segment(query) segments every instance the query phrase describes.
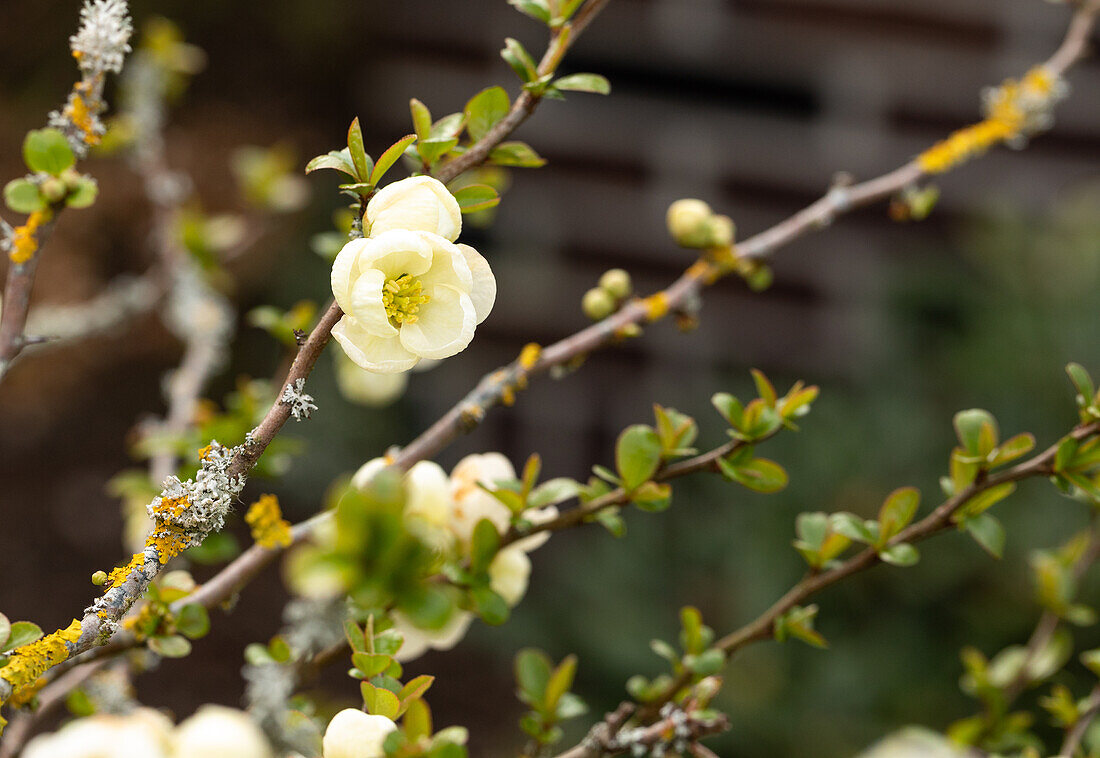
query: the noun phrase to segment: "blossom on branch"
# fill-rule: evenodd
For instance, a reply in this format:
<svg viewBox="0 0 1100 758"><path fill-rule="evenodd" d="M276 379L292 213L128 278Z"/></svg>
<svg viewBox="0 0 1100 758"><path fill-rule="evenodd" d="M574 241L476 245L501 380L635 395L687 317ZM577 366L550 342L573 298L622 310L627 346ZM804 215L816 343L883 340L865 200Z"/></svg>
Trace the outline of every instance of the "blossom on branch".
<svg viewBox="0 0 1100 758"><path fill-rule="evenodd" d="M443 184L429 177L414 177L390 185L372 199L366 211L371 237L349 241L335 258L331 274L332 295L345 314L331 332L350 359L363 368L380 373L408 371L421 360L451 357L466 348L472 339L476 325L488 316L496 297L496 283L487 261L470 246L454 244L461 226L457 203Z"/></svg>
<svg viewBox="0 0 1100 758"><path fill-rule="evenodd" d="M383 743L386 737L397 728L396 724L390 719L380 715L370 715L356 709L348 708L337 713L329 723L323 738L323 758L382 758L385 754Z"/></svg>

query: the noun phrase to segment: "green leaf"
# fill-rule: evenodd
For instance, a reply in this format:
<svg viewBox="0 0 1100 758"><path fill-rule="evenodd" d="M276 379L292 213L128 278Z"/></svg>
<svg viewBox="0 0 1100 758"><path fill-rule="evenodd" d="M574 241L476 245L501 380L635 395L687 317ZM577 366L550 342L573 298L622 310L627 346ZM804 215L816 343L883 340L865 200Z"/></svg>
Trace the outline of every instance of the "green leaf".
<svg viewBox="0 0 1100 758"><path fill-rule="evenodd" d="M1019 458L1027 454L1035 447L1036 441L1033 435L1029 433L1022 433L1011 438L998 447L991 462L995 466L1003 465Z"/></svg>
<svg viewBox="0 0 1100 758"><path fill-rule="evenodd" d="M98 184L92 177L82 176L77 182L75 188L72 189L65 199L66 206L76 209L81 209L91 206L95 201L98 195Z"/></svg>
<svg viewBox="0 0 1100 758"><path fill-rule="evenodd" d="M608 95L611 89L609 81L603 76L591 73L578 73L559 78L553 82L553 86L559 90L576 91Z"/></svg>
<svg viewBox="0 0 1100 758"><path fill-rule="evenodd" d="M154 652L163 657L170 658L180 658L185 657L191 652L192 646L190 642L185 638L179 635L174 635L170 636L153 637L148 640L148 647Z"/></svg>
<svg viewBox="0 0 1100 758"><path fill-rule="evenodd" d="M528 506L532 508L541 508L548 505L560 503L578 496L582 490L582 485L577 481L564 477L559 477L546 481L533 489L528 498Z"/></svg>
<svg viewBox="0 0 1100 758"><path fill-rule="evenodd" d="M1014 492L1016 488L1015 482L1006 482L994 487L984 490L968 500L963 509L964 518L972 518L982 513Z"/></svg>
<svg viewBox="0 0 1100 758"><path fill-rule="evenodd" d="M719 673L724 667L726 658L725 654L721 649L715 648L710 648L695 656L693 656L689 666L693 673L699 676L709 676ZM688 664L687 659L684 664Z"/></svg>
<svg viewBox="0 0 1100 758"><path fill-rule="evenodd" d="M176 619L177 628L182 634L191 639L198 639L206 635L210 629L210 621L207 611L201 604L191 603L184 606L180 611Z"/></svg>
<svg viewBox="0 0 1100 758"><path fill-rule="evenodd" d="M514 664L516 680L520 690L521 700L535 708L542 703L551 677L553 668L551 660L543 651L532 648L524 648L517 653Z"/></svg>
<svg viewBox="0 0 1100 758"><path fill-rule="evenodd" d="M523 82L529 82L537 78L537 67L533 59L520 42L512 38L506 38L505 47L501 52L501 56L513 69Z"/></svg>
<svg viewBox="0 0 1100 758"><path fill-rule="evenodd" d="M433 124L429 133L428 138L433 140L458 137L466 120L465 113L453 113L438 120Z"/></svg>
<svg viewBox="0 0 1100 758"><path fill-rule="evenodd" d="M410 742L414 742L422 737L427 738L432 735L432 721L429 707L422 699L411 700L406 707L406 711L402 725L405 736Z"/></svg>
<svg viewBox="0 0 1100 758"><path fill-rule="evenodd" d="M432 126L432 119L430 111L422 102L415 98L410 99L410 109L414 131L421 142L429 138Z"/></svg>
<svg viewBox="0 0 1100 758"><path fill-rule="evenodd" d="M378 675L386 671L390 666L392 662L392 656L378 653L365 653L357 652L352 655L352 664L368 679Z"/></svg>
<svg viewBox="0 0 1100 758"><path fill-rule="evenodd" d="M67 139L61 131L53 127L29 132L23 143L23 155L26 165L33 171L47 173L56 177L75 164L76 159Z"/></svg>
<svg viewBox="0 0 1100 758"><path fill-rule="evenodd" d="M919 561L919 553L915 547L908 543L901 542L890 546L879 552L879 557L885 562L895 566L906 567L914 565Z"/></svg>
<svg viewBox="0 0 1100 758"><path fill-rule="evenodd" d="M643 483L632 492L630 498L631 502L642 510L649 512L660 512L668 509L671 503L671 486L666 483L658 483L651 480Z"/></svg>
<svg viewBox="0 0 1100 758"><path fill-rule="evenodd" d="M360 182L367 181L367 178L372 176L372 165L370 157L365 151L362 133L358 117L356 117L349 127L347 138L349 155L355 170L355 176ZM377 184L373 180L371 184Z"/></svg>
<svg viewBox="0 0 1100 758"><path fill-rule="evenodd" d="M470 546L470 571L477 573L487 570L494 557L498 552L500 544L500 535L495 525L488 518L483 518L475 525L472 535Z"/></svg>
<svg viewBox="0 0 1100 758"><path fill-rule="evenodd" d="M337 151L331 151L327 154L315 157L307 164L305 170L307 174L320 169L331 169L340 171L355 179L360 179L348 148Z"/></svg>
<svg viewBox="0 0 1100 758"><path fill-rule="evenodd" d="M997 559L1002 558L1005 541L1005 531L999 520L987 513L983 513L977 516L968 518L965 523L966 530L984 550Z"/></svg>
<svg viewBox="0 0 1100 758"><path fill-rule="evenodd" d="M633 425L624 430L617 441L616 450L616 467L619 475L622 479L624 489L631 491L650 479L656 472L661 460L661 445L656 431L649 426L641 425Z"/></svg>
<svg viewBox="0 0 1100 758"><path fill-rule="evenodd" d="M720 469L728 478L754 491L765 494L771 494L782 490L788 485L789 479L788 474L782 466L775 462L768 459L756 458L739 465L731 465L724 459L719 458L717 462Z"/></svg>
<svg viewBox="0 0 1100 758"><path fill-rule="evenodd" d="M829 531L829 516L822 512L800 513L796 520L796 533L799 539L815 550L819 550L822 546Z"/></svg>
<svg viewBox="0 0 1100 758"><path fill-rule="evenodd" d="M712 404L731 426L737 429L743 429L744 425L744 407L736 397L728 393L720 392L712 396L711 401Z"/></svg>
<svg viewBox="0 0 1100 758"><path fill-rule="evenodd" d="M397 718L401 710L401 703L397 695L385 688L376 686L370 682L364 680L361 684L361 692L367 712L373 715L381 715L392 720Z"/></svg>
<svg viewBox="0 0 1100 758"><path fill-rule="evenodd" d="M401 712L403 713L413 701L420 699L433 684L435 677L430 675L421 675L412 679L402 687L397 694L402 705Z"/></svg>
<svg viewBox="0 0 1100 758"><path fill-rule="evenodd" d="M555 711L562 696L572 688L577 666L577 656L569 655L555 668L547 684L543 703L544 709L551 712Z"/></svg>
<svg viewBox="0 0 1100 758"><path fill-rule="evenodd" d="M39 639L43 636L43 631L38 625L31 622L23 621L19 621L10 624L10 632L6 642L2 648L0 648L0 652L6 652L23 646Z"/></svg>
<svg viewBox="0 0 1100 758"><path fill-rule="evenodd" d="M488 185L482 184L473 184L464 186L453 193L458 202L462 213L471 213L494 207L500 203L500 198L496 189Z"/></svg>
<svg viewBox="0 0 1100 758"><path fill-rule="evenodd" d="M997 441L997 425L993 416L987 411L980 409L972 409L958 412L955 416L953 421L961 447L971 456L984 457L993 449Z"/></svg>
<svg viewBox="0 0 1100 758"><path fill-rule="evenodd" d="M421 160L431 166L457 146L459 140L455 137L431 139L424 139L417 142L417 151L421 158Z"/></svg>
<svg viewBox="0 0 1100 758"><path fill-rule="evenodd" d="M42 196L37 185L33 182L24 178L19 178L6 183L4 190L4 201L8 208L17 213L28 214L46 209L48 203Z"/></svg>
<svg viewBox="0 0 1100 758"><path fill-rule="evenodd" d="M480 585L472 589L470 595L475 607L475 611L486 624L494 626L499 626L508 620L510 613L510 608L504 599L487 585Z"/></svg>
<svg viewBox="0 0 1100 758"><path fill-rule="evenodd" d="M767 377L759 369L752 368L751 373L757 388L758 395L765 403L769 407L774 407L778 401L777 393L773 385Z"/></svg>
<svg viewBox="0 0 1100 758"><path fill-rule="evenodd" d="M872 544L877 541L877 534L871 530L869 524L874 525L874 522L867 522L853 514L845 512L832 514L830 521L831 529L835 532L856 541L868 544Z"/></svg>
<svg viewBox="0 0 1100 758"><path fill-rule="evenodd" d="M524 14L545 24L551 23L551 12L546 0L508 0L508 3Z"/></svg>
<svg viewBox="0 0 1100 758"><path fill-rule="evenodd" d="M546 160L541 157L527 144L519 141L509 141L500 143L490 151L489 160L496 165L503 166L537 168L546 164Z"/></svg>
<svg viewBox="0 0 1100 758"><path fill-rule="evenodd" d="M494 86L483 90L472 97L465 106L466 125L467 131L472 139L476 141L482 139L494 125L506 116L511 107L510 99L506 91L501 86Z"/></svg>
<svg viewBox="0 0 1100 758"><path fill-rule="evenodd" d="M1086 369L1078 363L1071 363L1066 366L1066 371L1072 383L1086 405L1091 403L1095 397L1096 391L1091 377Z"/></svg>
<svg viewBox="0 0 1100 758"><path fill-rule="evenodd" d="M376 186L384 175L402 155L407 147L416 141L417 138L415 134L410 134L397 141L386 150L378 159L374 166L373 171L369 174L370 178L369 183Z"/></svg>
<svg viewBox="0 0 1100 758"><path fill-rule="evenodd" d="M887 541L903 529L911 522L917 511L920 500L920 492L912 487L904 487L896 490L887 497L880 509L878 516L880 531L879 539L883 542Z"/></svg>

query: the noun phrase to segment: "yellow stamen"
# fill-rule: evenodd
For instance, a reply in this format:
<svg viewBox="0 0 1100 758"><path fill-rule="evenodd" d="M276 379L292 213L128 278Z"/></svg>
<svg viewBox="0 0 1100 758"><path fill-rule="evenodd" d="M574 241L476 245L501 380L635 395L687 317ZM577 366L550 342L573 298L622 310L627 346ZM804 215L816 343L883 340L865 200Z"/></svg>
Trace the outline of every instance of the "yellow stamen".
<svg viewBox="0 0 1100 758"><path fill-rule="evenodd" d="M383 287L382 299L388 318L393 326L398 327L403 324L412 324L417 322L420 307L430 301L430 296L422 294L422 282L407 273L399 277L387 280Z"/></svg>

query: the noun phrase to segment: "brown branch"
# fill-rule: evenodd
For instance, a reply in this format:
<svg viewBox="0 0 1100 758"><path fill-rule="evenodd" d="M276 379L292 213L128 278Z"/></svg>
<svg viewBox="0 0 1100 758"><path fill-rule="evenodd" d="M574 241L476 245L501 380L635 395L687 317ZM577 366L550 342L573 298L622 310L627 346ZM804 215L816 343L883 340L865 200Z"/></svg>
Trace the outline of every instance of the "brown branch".
<svg viewBox="0 0 1100 758"><path fill-rule="evenodd" d="M1100 684L1096 684L1087 699L1087 706L1067 733L1059 751L1058 755L1067 758L1072 758L1076 752L1089 728L1100 713Z"/></svg>
<svg viewBox="0 0 1100 758"><path fill-rule="evenodd" d="M54 212L50 220L35 232L35 254L28 260L22 263L10 262L7 274L0 313L0 380L5 375L12 362L27 344L23 335L26 323L33 286L42 247L49 238L55 226L58 213Z"/></svg>

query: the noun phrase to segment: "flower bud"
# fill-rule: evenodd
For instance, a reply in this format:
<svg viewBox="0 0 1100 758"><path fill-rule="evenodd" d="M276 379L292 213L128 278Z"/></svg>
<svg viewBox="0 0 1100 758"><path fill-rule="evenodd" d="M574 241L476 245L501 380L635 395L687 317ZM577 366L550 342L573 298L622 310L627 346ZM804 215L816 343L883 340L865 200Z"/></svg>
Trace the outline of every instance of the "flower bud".
<svg viewBox="0 0 1100 758"><path fill-rule="evenodd" d="M616 303L612 295L604 289L598 287L587 290L582 299L582 309L585 315L595 321L601 320L609 316L615 311Z"/></svg>
<svg viewBox="0 0 1100 758"><path fill-rule="evenodd" d="M715 215L710 218L707 223L707 247L727 247L733 244L735 233L735 227L734 223L730 217L723 215Z"/></svg>
<svg viewBox="0 0 1100 758"><path fill-rule="evenodd" d="M248 714L237 709L214 705L204 705L193 715L177 726L175 736L175 758L272 758L273 753L258 725Z"/></svg>
<svg viewBox="0 0 1100 758"><path fill-rule="evenodd" d="M629 273L622 269L618 268L606 271L599 279L598 286L616 299L620 301L630 296L632 292L632 282Z"/></svg>
<svg viewBox="0 0 1100 758"><path fill-rule="evenodd" d="M108 577L105 571L100 570L93 573L91 579L93 585L98 586L103 586L106 582Z"/></svg>
<svg viewBox="0 0 1100 758"><path fill-rule="evenodd" d="M323 738L323 758L382 758L385 754L383 744L388 734L396 730L396 724L390 719L380 715L370 715L356 709L348 708L337 713L329 723Z"/></svg>
<svg viewBox="0 0 1100 758"><path fill-rule="evenodd" d="M51 203L57 203L63 200L68 193L68 190L64 182L59 179L51 177L42 183L40 190L42 195Z"/></svg>
<svg viewBox="0 0 1100 758"><path fill-rule="evenodd" d="M675 241L682 246L696 248L706 246L707 231L706 224L713 214L709 205L702 200L694 199L680 199L671 204L667 212L666 221L669 232Z"/></svg>

